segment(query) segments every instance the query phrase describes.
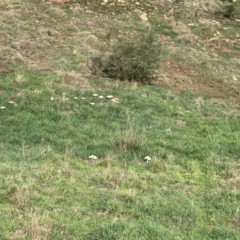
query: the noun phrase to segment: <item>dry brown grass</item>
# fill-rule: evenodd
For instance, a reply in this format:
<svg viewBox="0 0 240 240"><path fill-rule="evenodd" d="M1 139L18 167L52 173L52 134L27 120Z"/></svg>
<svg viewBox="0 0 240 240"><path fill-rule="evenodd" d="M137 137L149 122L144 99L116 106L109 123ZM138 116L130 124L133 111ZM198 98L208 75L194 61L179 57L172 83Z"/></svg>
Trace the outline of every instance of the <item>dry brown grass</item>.
<svg viewBox="0 0 240 240"><path fill-rule="evenodd" d="M219 1L213 0L184 0L184 5L187 7L193 8L194 10L194 8L200 10L207 11L212 13L216 11L217 10L219 5L218 2Z"/></svg>
<svg viewBox="0 0 240 240"><path fill-rule="evenodd" d="M92 87L88 80L87 80L90 75L90 72L84 74L84 71L78 72L74 71L62 71L60 70L55 72L56 75L62 77L63 79L63 84L65 88L72 89L81 88L82 90L86 89L91 89Z"/></svg>
<svg viewBox="0 0 240 240"><path fill-rule="evenodd" d="M8 6L12 6L14 3L14 5L17 4L22 4L23 2L23 0L2 0L1 3L2 4L8 4Z"/></svg>
<svg viewBox="0 0 240 240"><path fill-rule="evenodd" d="M59 7L55 6L51 6L50 8L49 6L49 12L55 16L58 17L65 17L66 16L66 12L62 9Z"/></svg>
<svg viewBox="0 0 240 240"><path fill-rule="evenodd" d="M99 8L93 7L90 12L81 5L71 5L70 9L73 13L74 17L68 17L66 10L61 4L54 5L50 5L43 2L25 1L27 2L6 0L0 4L5 7L0 16L1 25L0 44L0 57L1 61L0 70L8 72L16 67L28 67L34 69L43 70L64 78L64 84L69 87L74 86L86 88L92 88L87 80L91 77L90 64L89 59L99 53L99 51L107 51L108 46L103 46L106 39L106 34L109 32L115 36L134 33L134 31L124 32L121 29L134 27L135 22L130 14L124 14L124 22L120 18L101 13ZM238 88L240 83L235 80L239 75L239 58L235 57L229 59L227 65L223 62L226 61L218 55L218 51L224 52L231 51L228 47L221 47L221 41L227 43L229 47L234 48L240 45L237 39L228 40L223 36L217 36L216 40L212 39L200 39L197 35L193 34L191 29L188 24L176 19L172 16L168 17L162 16L178 35L178 39L183 44L174 44L171 38L161 34L159 38L168 53L167 56L163 56L162 61L178 57L178 61L183 62L192 69L197 69L197 75L202 74L207 74L214 78L220 75L222 79L231 83L232 87ZM157 74L166 84L176 81L179 84L187 85L191 87L196 83L191 79L194 74L188 73L189 69L176 71L171 67L174 72L169 75L169 68L163 64ZM211 12L216 8L215 1L208 1L185 1L184 3L188 8L188 12L197 9L204 9ZM215 31L219 26L219 24L205 17L198 18L201 27ZM168 9L171 5L170 1L155 1L155 7L158 4L163 5ZM20 78L15 80L20 82L24 79ZM132 84L130 88L136 88ZM101 43L103 48L98 47ZM152 14L148 14L150 19Z"/></svg>
<svg viewBox="0 0 240 240"><path fill-rule="evenodd" d="M29 238L33 240L41 240L48 239L48 237L51 231L52 226L51 225L48 220L49 219L45 219L44 214L40 214L31 210L28 214L29 223L23 228L17 230L12 233L10 239L20 239L18 238L24 239Z"/></svg>
<svg viewBox="0 0 240 240"><path fill-rule="evenodd" d="M79 63L79 70L81 70L82 75L89 75L87 60L88 55L94 50L97 39L91 32L84 32L80 31L82 24L81 20L72 18L68 19L64 19L66 15L66 11L60 6L49 6L39 3L36 7L36 3L32 2L28 2L28 4L22 4L16 9L10 9L3 12L0 17L2 23L1 27L4 33L0 35L0 48L2 61L9 62L18 67L23 66L43 70L47 70L53 73L57 71L66 71L66 73L71 72L71 69L76 68L69 61L65 59L64 55L72 54L72 58L76 58ZM77 51L74 53L72 50L72 44L76 46ZM27 20L27 21L20 19L23 15ZM35 11L37 7L40 11ZM43 13L47 10L47 14Z"/></svg>
<svg viewBox="0 0 240 240"><path fill-rule="evenodd" d="M170 20L170 24L174 32L175 32L179 35L178 38L179 39L181 43L186 44L194 45L198 44L199 41L197 36L193 34L189 28L188 29L187 25L182 22L178 21L175 21L172 17Z"/></svg>
<svg viewBox="0 0 240 240"><path fill-rule="evenodd" d="M29 191L27 186L17 186L15 190L11 195L11 200L16 207L20 208L25 207L26 204L29 198Z"/></svg>
<svg viewBox="0 0 240 240"><path fill-rule="evenodd" d="M58 3L63 4L69 1L67 0L49 0L50 3Z"/></svg>
<svg viewBox="0 0 240 240"><path fill-rule="evenodd" d="M220 25L220 24L209 19L208 19L203 18L199 19L199 22L203 28L210 29L212 31L213 31L217 28L216 27Z"/></svg>

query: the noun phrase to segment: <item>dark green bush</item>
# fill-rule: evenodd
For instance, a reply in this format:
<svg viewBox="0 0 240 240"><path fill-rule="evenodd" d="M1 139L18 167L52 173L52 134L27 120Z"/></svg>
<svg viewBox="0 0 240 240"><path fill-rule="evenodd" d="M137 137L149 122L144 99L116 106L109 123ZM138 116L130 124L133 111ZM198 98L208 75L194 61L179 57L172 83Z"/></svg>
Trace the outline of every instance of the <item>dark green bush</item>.
<svg viewBox="0 0 240 240"><path fill-rule="evenodd" d="M240 17L240 3L238 1L228 0L221 0L222 3L219 10L216 13L216 14L225 18L229 18L230 19Z"/></svg>
<svg viewBox="0 0 240 240"><path fill-rule="evenodd" d="M226 5L223 12L223 16L227 18L233 18L234 16L234 10L235 12L234 5L233 4L229 4L227 5Z"/></svg>
<svg viewBox="0 0 240 240"><path fill-rule="evenodd" d="M154 72L159 65L160 55L160 44L158 44L153 33L153 31L133 37L122 37L118 38L114 44L110 47L110 52L106 57L104 53L103 54L92 59L92 69L94 73L98 72L105 76L115 79L134 81L141 82L148 82L153 76ZM111 42L111 38L107 41Z"/></svg>

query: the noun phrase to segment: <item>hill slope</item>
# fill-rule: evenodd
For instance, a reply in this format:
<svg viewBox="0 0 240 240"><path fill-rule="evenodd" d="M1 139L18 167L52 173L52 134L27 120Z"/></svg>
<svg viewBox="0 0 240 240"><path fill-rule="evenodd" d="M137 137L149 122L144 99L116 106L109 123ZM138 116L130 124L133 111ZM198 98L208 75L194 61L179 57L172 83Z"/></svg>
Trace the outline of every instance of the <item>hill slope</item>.
<svg viewBox="0 0 240 240"><path fill-rule="evenodd" d="M240 52L238 4L232 17L225 18L215 1L114 1L103 1L79 1L56 4L40 1L5 0L0 3L0 128L0 175L1 180L0 193L1 239L175 239L240 239L240 190L240 107L239 103L240 89ZM161 61L149 84L143 84L106 78L102 72L91 72L91 59L100 55L104 56L110 50L109 46L122 36L135 40L140 34L150 30L155 33L157 42L161 44ZM150 162L143 161L146 156L152 157ZM96 155L98 159L89 159L89 155Z"/></svg>

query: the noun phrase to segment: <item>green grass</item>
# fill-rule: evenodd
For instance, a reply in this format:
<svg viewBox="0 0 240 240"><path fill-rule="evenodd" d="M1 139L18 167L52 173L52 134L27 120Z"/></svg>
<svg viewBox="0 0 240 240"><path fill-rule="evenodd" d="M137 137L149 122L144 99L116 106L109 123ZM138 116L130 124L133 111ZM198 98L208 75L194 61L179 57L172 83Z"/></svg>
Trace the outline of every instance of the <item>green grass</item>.
<svg viewBox="0 0 240 240"><path fill-rule="evenodd" d="M156 81L151 84L140 84L101 78L89 74L87 62L98 50L90 40L105 40L102 36L112 31L119 30L127 34L131 31L142 32L145 28L135 11L130 15L111 15L114 8L100 16L95 6L89 6L95 13L88 13L83 10L75 15L68 5L62 7L30 3L14 11L0 10L9 15L0 27L7 37L3 38L4 44L0 46L1 51L0 60L9 65L13 71L6 73L0 72L0 239L84 239L124 240L147 239L195 239L217 239L236 240L240 239L240 183L239 179L240 149L239 63L236 49L230 45L227 53L221 53L222 48L201 52L202 41L199 46L183 44L178 41L179 34L173 30L167 19L158 19L158 13L168 14L168 9L175 5L169 4L154 12L154 17L149 16L149 23L163 43L163 53L161 67L157 73ZM226 22L227 29L216 29L233 40L236 38L237 23ZM188 28L201 38L201 31L194 26ZM201 88L212 83L212 92L205 92ZM119 99L118 104L106 98L107 94ZM181 79L184 86L182 92L176 87ZM193 84L185 85L184 77L188 77ZM96 161L89 160L90 154L99 157ZM163 87L165 79L174 84ZM224 88L220 93L217 87L224 82ZM148 155L153 159L147 163L143 158ZM200 64L205 61L207 67L200 70ZM200 87L199 91L192 91L194 84ZM218 53L215 59L209 57L212 52ZM116 11L127 11L126 8L118 7ZM19 27L16 32L12 27L17 23ZM96 93L105 98L92 97ZM184 20L187 26L189 20L186 16ZM26 26L35 23L31 29ZM35 46L35 38L40 39ZM109 8L105 5L101 11ZM33 10L36 5L40 10ZM234 75L238 80L231 80ZM184 5L177 3L179 8ZM59 16L66 13L64 17Z"/></svg>
<svg viewBox="0 0 240 240"><path fill-rule="evenodd" d="M153 86L139 86L133 91L121 83L117 85L105 79L91 81L99 87L102 81L108 81L108 89L94 91L105 96L109 93L121 100L117 105L106 99L102 100L92 97L93 91L68 90L61 87L61 82L55 90L46 88L46 83L54 81L54 77L25 70L26 83L15 84L15 74L1 76L1 105L6 106L1 112L1 197L1 208L2 224L1 239L9 239L14 236L23 239L95 239L237 239L240 235L238 221L240 196L238 190L239 182L231 180L238 176L237 161L239 157L240 141L238 132L240 131L239 116L237 112L230 113L231 105L227 100L222 104L215 103L209 98L204 98L201 106L196 103L196 96L188 92L178 95L169 90ZM92 154L99 156L97 164L89 164L88 156ZM142 160L147 154L153 158L149 164ZM212 112L211 116L205 117L205 112ZM10 100L14 101L17 105L9 104ZM90 102L96 103L93 107Z"/></svg>

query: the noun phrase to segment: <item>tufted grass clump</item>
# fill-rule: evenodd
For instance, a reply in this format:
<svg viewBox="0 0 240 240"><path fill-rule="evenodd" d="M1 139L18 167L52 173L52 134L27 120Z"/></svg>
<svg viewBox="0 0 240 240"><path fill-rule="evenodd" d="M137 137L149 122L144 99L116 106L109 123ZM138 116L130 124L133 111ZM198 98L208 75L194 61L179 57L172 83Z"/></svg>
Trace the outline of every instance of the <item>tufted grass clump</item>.
<svg viewBox="0 0 240 240"><path fill-rule="evenodd" d="M122 130L118 135L117 133L117 139L114 140L116 141L112 141L111 146L114 151L127 152L137 152L139 151L146 146L147 140L146 136L142 133L141 134L140 130L132 125L127 124L127 125L126 129Z"/></svg>
<svg viewBox="0 0 240 240"><path fill-rule="evenodd" d="M153 32L149 32L135 36L133 35L130 37L120 37L111 45L111 38L108 39L110 48L110 52L107 56L103 54L99 56L92 58L92 67L94 73L98 72L103 75L107 77L115 79L132 81L141 82L149 82L153 78L155 70L158 68L159 64L161 48L159 43L157 42Z"/></svg>

